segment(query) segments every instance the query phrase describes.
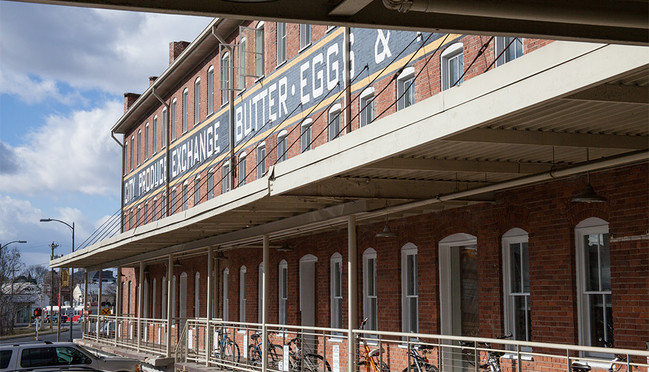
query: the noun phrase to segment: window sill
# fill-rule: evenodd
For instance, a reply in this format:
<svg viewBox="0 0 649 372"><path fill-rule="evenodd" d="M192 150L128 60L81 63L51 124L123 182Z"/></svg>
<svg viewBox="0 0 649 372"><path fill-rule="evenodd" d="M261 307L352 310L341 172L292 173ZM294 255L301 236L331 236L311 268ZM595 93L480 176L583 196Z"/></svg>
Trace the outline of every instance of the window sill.
<svg viewBox="0 0 649 372"><path fill-rule="evenodd" d="M338 336L330 336L328 339L329 342L342 343L344 342L344 339L342 337Z"/></svg>
<svg viewBox="0 0 649 372"><path fill-rule="evenodd" d="M517 360L518 358L516 353L507 353L500 357L503 359L513 360ZM532 361L534 360L532 355L522 354L523 352L522 350L521 355L521 360L528 361ZM527 351L530 352L532 351Z"/></svg>
<svg viewBox="0 0 649 372"><path fill-rule="evenodd" d="M304 46L299 49L298 54L302 53L305 50L309 48L312 44L312 42L309 42L308 44Z"/></svg>

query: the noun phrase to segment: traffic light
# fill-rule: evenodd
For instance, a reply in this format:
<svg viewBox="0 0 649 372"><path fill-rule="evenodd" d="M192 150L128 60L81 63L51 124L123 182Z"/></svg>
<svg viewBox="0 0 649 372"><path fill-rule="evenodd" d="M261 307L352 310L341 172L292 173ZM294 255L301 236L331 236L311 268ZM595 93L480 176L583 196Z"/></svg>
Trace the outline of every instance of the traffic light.
<svg viewBox="0 0 649 372"><path fill-rule="evenodd" d="M40 317L42 314L42 310L41 308L37 308L35 309L34 310L34 317Z"/></svg>

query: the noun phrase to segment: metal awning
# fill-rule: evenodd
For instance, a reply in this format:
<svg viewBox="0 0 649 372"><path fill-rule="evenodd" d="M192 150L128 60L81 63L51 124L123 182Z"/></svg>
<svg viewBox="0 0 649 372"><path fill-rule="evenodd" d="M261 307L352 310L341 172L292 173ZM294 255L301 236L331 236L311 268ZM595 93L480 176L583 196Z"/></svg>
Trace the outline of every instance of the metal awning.
<svg viewBox="0 0 649 372"><path fill-rule="evenodd" d="M556 42L465 82L462 86L445 91L403 110L378 120L369 125L274 166L266 176L188 210L126 232L50 262L55 267L85 267L89 269L131 265L135 262L160 259L169 254L191 255L211 247L222 249L261 247L262 235L269 235L272 244L287 238L330 229L345 228L347 216L354 215L359 224L377 222L387 214L396 217L492 201L496 192L519 186L611 167L646 161L649 155L649 48L639 47Z"/></svg>

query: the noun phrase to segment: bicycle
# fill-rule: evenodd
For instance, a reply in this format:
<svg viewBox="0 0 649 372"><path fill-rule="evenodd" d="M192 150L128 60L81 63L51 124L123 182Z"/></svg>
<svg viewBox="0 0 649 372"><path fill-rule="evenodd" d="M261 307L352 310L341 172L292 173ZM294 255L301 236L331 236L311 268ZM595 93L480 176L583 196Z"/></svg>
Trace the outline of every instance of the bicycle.
<svg viewBox="0 0 649 372"><path fill-rule="evenodd" d="M289 350L289 371L292 372L305 371L314 372L319 371L319 366L321 362L324 367L324 370L328 372L332 370L330 365L323 356L315 353L304 352L304 349L301 350L298 345L299 338L295 337L287 343Z"/></svg>
<svg viewBox="0 0 649 372"><path fill-rule="evenodd" d="M262 344L261 336L262 332L258 331L249 336L254 342L248 346L248 362L253 365L257 366L261 366L262 362L263 353L261 348ZM268 368L277 369L278 364L280 359L278 354L277 349L280 349L280 355L283 349L281 345L271 343L267 337L268 351Z"/></svg>
<svg viewBox="0 0 649 372"><path fill-rule="evenodd" d="M226 368L231 369L239 363L240 359L240 352L238 344L229 337L227 332L227 328L223 327L220 333L220 338L217 342L215 350L215 358L223 361Z"/></svg>
<svg viewBox="0 0 649 372"><path fill-rule="evenodd" d="M365 338L363 338L363 344L365 352L364 360L360 360L357 364L359 366L366 366L367 371L378 372L390 372L389 366L382 360L381 355L383 350L378 348L374 349L370 349ZM366 317L362 322L359 328L363 329L366 324L368 319ZM361 356L359 352L359 360Z"/></svg>
<svg viewBox="0 0 649 372"><path fill-rule="evenodd" d="M498 351L494 351L489 343L477 342L475 346L486 348L488 353L487 358L487 362L479 366L480 369L485 370L492 372L501 372L500 357L505 353ZM460 342L461 346L471 346L471 342ZM511 335L504 335L497 338L500 339L506 339L511 337ZM469 361L470 364L475 364L471 361Z"/></svg>
<svg viewBox="0 0 649 372"><path fill-rule="evenodd" d="M432 345L416 345L410 349L410 355L412 362L411 366L405 368L402 372L414 371L417 372L439 372L438 367L428 362L427 353L434 348ZM419 354L419 350L421 350L422 354Z"/></svg>

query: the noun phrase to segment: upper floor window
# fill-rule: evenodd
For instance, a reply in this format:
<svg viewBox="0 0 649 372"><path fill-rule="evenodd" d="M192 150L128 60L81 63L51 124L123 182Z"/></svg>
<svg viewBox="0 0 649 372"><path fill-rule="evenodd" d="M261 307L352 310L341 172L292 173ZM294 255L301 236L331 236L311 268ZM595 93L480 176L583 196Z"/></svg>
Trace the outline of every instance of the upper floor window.
<svg viewBox="0 0 649 372"><path fill-rule="evenodd" d="M133 135L131 139L130 154L129 160L130 164L130 169L133 170L134 164L134 154L135 140Z"/></svg>
<svg viewBox="0 0 649 372"><path fill-rule="evenodd" d="M311 25L309 24L300 24L299 28L300 36L300 49L302 49L306 47L311 44L312 40L311 29Z"/></svg>
<svg viewBox="0 0 649 372"><path fill-rule="evenodd" d="M286 130L282 130L278 135L277 140L277 161L278 163L283 161L286 160L287 156L287 136L288 132Z"/></svg>
<svg viewBox="0 0 649 372"><path fill-rule="evenodd" d="M265 67L264 64L265 63L264 58L264 22L259 22L256 29L255 38L255 76L259 77L263 76Z"/></svg>
<svg viewBox="0 0 649 372"><path fill-rule="evenodd" d="M331 321L330 323L332 328L342 328L342 307L343 303L342 284L342 257L340 253L334 253L331 257L330 262L331 266L330 277L330 294L331 316Z"/></svg>
<svg viewBox="0 0 649 372"><path fill-rule="evenodd" d="M376 278L376 251L369 247L363 254L363 317L368 319L367 321L365 329L372 330L377 330L377 301Z"/></svg>
<svg viewBox="0 0 649 372"><path fill-rule="evenodd" d="M287 60L287 42L286 23L282 22L278 22L277 24L276 46L277 44L277 65L279 65Z"/></svg>
<svg viewBox="0 0 649 372"><path fill-rule="evenodd" d="M401 280L402 302L402 332L418 333L418 281L417 258L417 247L410 243L402 247L401 254Z"/></svg>
<svg viewBox="0 0 649 372"><path fill-rule="evenodd" d="M207 186L207 190L208 200L214 197L215 193L214 186L215 188L214 180L215 176L213 167L208 172Z"/></svg>
<svg viewBox="0 0 649 372"><path fill-rule="evenodd" d="M230 72L229 74L230 66L230 57L229 53L224 53L221 59L220 80L221 84L221 104L223 105L229 102L229 90L231 89L230 84Z"/></svg>
<svg viewBox="0 0 649 372"><path fill-rule="evenodd" d="M336 104L330 109L329 113L328 136L328 140L331 141L339 136L341 129L341 124L340 126L341 118L340 120L341 114L341 104Z"/></svg>
<svg viewBox="0 0 649 372"><path fill-rule="evenodd" d="M151 220L154 221L158 220L157 219L157 215L158 205L157 198L154 198L152 202Z"/></svg>
<svg viewBox="0 0 649 372"><path fill-rule="evenodd" d="M239 322L246 322L246 274L247 270L245 265L240 268L239 285Z"/></svg>
<svg viewBox="0 0 649 372"><path fill-rule="evenodd" d="M463 60L463 43L455 43L447 48L441 55L441 78L442 90L445 90L461 83L460 77L462 76L464 67Z"/></svg>
<svg viewBox="0 0 649 372"><path fill-rule="evenodd" d="M141 163L141 153L143 149L142 146L141 140L142 134L141 130L139 130L137 136L137 165L140 165Z"/></svg>
<svg viewBox="0 0 649 372"><path fill-rule="evenodd" d="M152 154L155 154L157 151L157 143L158 123L158 117L157 115L153 117L152 136Z"/></svg>
<svg viewBox="0 0 649 372"><path fill-rule="evenodd" d="M374 88L371 87L367 88L361 93L359 101L359 126L362 127L370 123L374 120Z"/></svg>
<svg viewBox="0 0 649 372"><path fill-rule="evenodd" d="M146 123L145 127L144 146L144 158L145 160L148 159L149 149L149 123Z"/></svg>
<svg viewBox="0 0 649 372"><path fill-rule="evenodd" d="M140 206L138 206L136 210L136 221L135 225L137 226L141 225L141 211L142 207Z"/></svg>
<svg viewBox="0 0 649 372"><path fill-rule="evenodd" d="M279 266L279 280L278 287L279 291L278 295L279 301L279 315L278 324L287 324L287 308L288 286L288 266L286 260L281 260Z"/></svg>
<svg viewBox="0 0 649 372"><path fill-rule="evenodd" d="M239 156L238 169L238 185L240 186L245 185L246 181L246 153L244 152Z"/></svg>
<svg viewBox="0 0 649 372"><path fill-rule="evenodd" d="M182 192L182 209L183 211L188 209L188 191L189 185L188 181L186 181L183 183Z"/></svg>
<svg viewBox="0 0 649 372"><path fill-rule="evenodd" d="M531 311L529 269L528 234L523 230L516 228L508 231L503 237L503 286L504 300L505 334L511 334L514 340L531 341Z"/></svg>
<svg viewBox="0 0 649 372"><path fill-rule="evenodd" d="M607 222L598 218L588 218L577 225L575 230L577 273L578 315L580 344L588 346L597 346L602 347L607 344L613 344L614 340L612 308L611 273L609 241L609 226Z"/></svg>
<svg viewBox="0 0 649 372"><path fill-rule="evenodd" d="M185 88L182 94L182 133L184 134L188 129L188 90L189 89Z"/></svg>
<svg viewBox="0 0 649 372"><path fill-rule="evenodd" d="M196 177L194 181L194 206L198 205L200 202L200 175Z"/></svg>
<svg viewBox="0 0 649 372"><path fill-rule="evenodd" d="M256 169L257 171L257 179L262 178L266 172L266 150L265 143L260 143L257 148L257 165Z"/></svg>
<svg viewBox="0 0 649 372"><path fill-rule="evenodd" d="M406 67L402 72L397 79L397 110L403 109L415 103L415 71L413 67Z"/></svg>
<svg viewBox="0 0 649 372"><path fill-rule="evenodd" d="M171 141L175 140L177 136L176 134L177 126L176 122L177 116L177 99L174 98L172 101L171 108Z"/></svg>
<svg viewBox="0 0 649 372"><path fill-rule="evenodd" d="M247 40L246 38L242 38L239 43L239 64L238 89L243 91L246 87L246 66Z"/></svg>
<svg viewBox="0 0 649 372"><path fill-rule="evenodd" d="M230 167L228 163L226 163L222 166L222 170L221 183L222 193L225 193L229 191L230 185Z"/></svg>
<svg viewBox="0 0 649 372"><path fill-rule="evenodd" d="M207 105L208 115L212 114L214 111L214 67L210 66L207 73Z"/></svg>
<svg viewBox="0 0 649 372"><path fill-rule="evenodd" d="M301 152L305 152L311 149L312 133L312 119L305 119L301 126L301 135L300 139L301 147Z"/></svg>
<svg viewBox="0 0 649 372"><path fill-rule="evenodd" d="M222 302L223 306L223 310L222 319L225 321L229 320L229 269L227 268L223 270L222 292L223 294L223 300Z"/></svg>
<svg viewBox="0 0 649 372"><path fill-rule="evenodd" d="M147 224L148 222L148 202L146 202L144 203L143 214L144 224Z"/></svg>
<svg viewBox="0 0 649 372"><path fill-rule="evenodd" d="M172 190L171 195L171 212L172 214L176 212L177 194L177 189L175 186Z"/></svg>
<svg viewBox="0 0 649 372"><path fill-rule="evenodd" d="M167 108L164 108L162 112L162 127L161 144L160 148L162 149L166 147L167 140L167 133L168 121Z"/></svg>
<svg viewBox="0 0 649 372"><path fill-rule="evenodd" d="M194 88L194 124L198 124L200 121L200 78L195 79Z"/></svg>
<svg viewBox="0 0 649 372"><path fill-rule="evenodd" d="M161 216L163 217L167 216L167 196L166 192L163 192L161 199Z"/></svg>
<svg viewBox="0 0 649 372"><path fill-rule="evenodd" d="M495 50L496 66L499 66L511 61L523 55L523 44L522 39L515 37L495 37Z"/></svg>

